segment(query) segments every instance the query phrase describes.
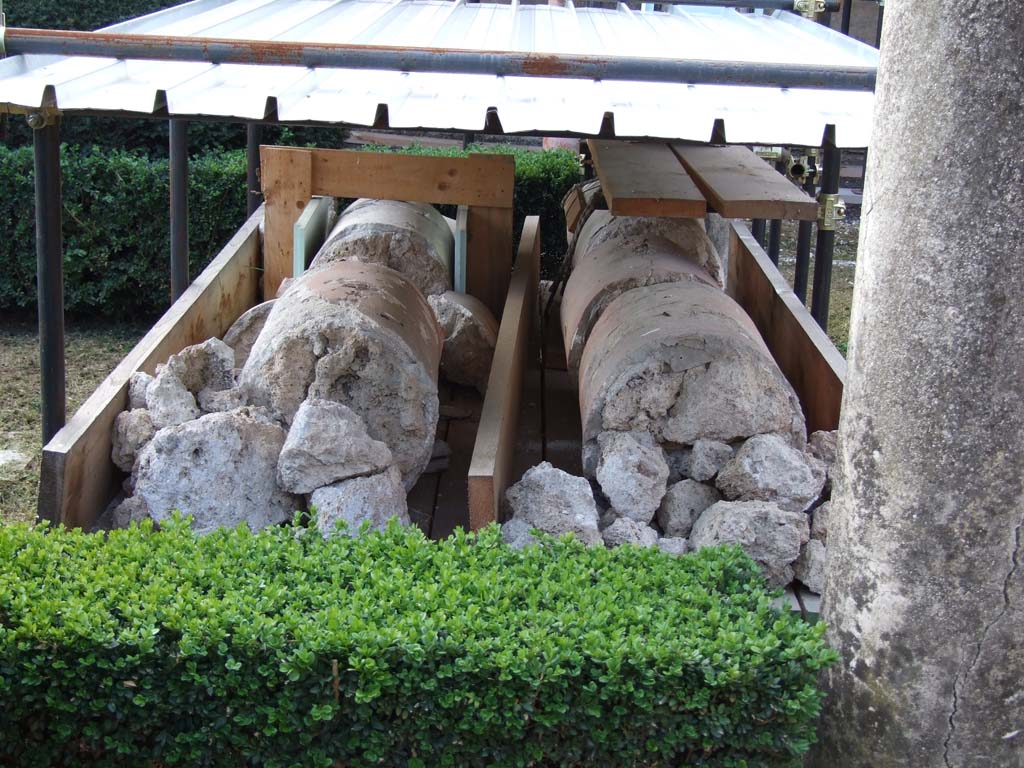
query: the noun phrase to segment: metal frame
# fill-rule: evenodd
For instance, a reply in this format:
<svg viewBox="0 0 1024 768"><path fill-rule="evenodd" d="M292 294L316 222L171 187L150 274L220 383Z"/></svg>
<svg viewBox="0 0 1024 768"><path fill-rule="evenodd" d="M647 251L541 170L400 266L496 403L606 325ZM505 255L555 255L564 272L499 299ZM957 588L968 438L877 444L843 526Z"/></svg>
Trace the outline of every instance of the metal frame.
<svg viewBox="0 0 1024 768"><path fill-rule="evenodd" d="M823 222L819 219L815 252L815 260L811 313L822 329L827 331L833 256L835 241L835 230L830 227L822 226ZM821 180L821 196L838 194L839 190L841 159L841 151L835 146L835 125L828 125L824 132Z"/></svg>
<svg viewBox="0 0 1024 768"><path fill-rule="evenodd" d="M177 300L185 291L189 284L189 254L188 147L188 122L183 120L170 120L169 125L170 206L170 259L171 293L172 302Z"/></svg>

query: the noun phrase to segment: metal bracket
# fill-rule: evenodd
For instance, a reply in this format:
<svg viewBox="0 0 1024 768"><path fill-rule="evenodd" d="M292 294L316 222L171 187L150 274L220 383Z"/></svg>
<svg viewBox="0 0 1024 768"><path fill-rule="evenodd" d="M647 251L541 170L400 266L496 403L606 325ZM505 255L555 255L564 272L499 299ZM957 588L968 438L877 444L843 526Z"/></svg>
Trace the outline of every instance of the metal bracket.
<svg viewBox="0 0 1024 768"><path fill-rule="evenodd" d="M814 19L819 14L827 11L825 0L794 0L794 12L799 14L809 19Z"/></svg>
<svg viewBox="0 0 1024 768"><path fill-rule="evenodd" d="M26 114L26 121L29 127L35 130L39 130L55 124L59 122L61 114L59 110L51 108L44 107L40 109L31 111Z"/></svg>
<svg viewBox="0 0 1024 768"><path fill-rule="evenodd" d="M846 211L846 204L838 194L827 194L823 193L818 196L819 208L819 229L823 231L834 231L837 224L845 219Z"/></svg>
<svg viewBox="0 0 1024 768"><path fill-rule="evenodd" d="M776 162L783 158L783 148L780 146L754 146L752 151L763 160L771 162Z"/></svg>

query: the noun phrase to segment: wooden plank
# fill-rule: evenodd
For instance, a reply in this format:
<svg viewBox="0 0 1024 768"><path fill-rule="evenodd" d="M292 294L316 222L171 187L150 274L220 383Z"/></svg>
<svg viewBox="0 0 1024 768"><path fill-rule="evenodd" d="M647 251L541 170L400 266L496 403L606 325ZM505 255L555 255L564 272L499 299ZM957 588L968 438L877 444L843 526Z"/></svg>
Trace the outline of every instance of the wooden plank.
<svg viewBox="0 0 1024 768"><path fill-rule="evenodd" d="M670 147L714 210L725 218L749 218L795 220L816 220L818 216L817 202L745 147L729 146L686 145L676 143Z"/></svg>
<svg viewBox="0 0 1024 768"><path fill-rule="evenodd" d="M492 312L497 320L501 320L512 272L513 260L512 246L514 231L513 212L511 208L474 206L468 209L468 223L466 288L468 293L484 302Z"/></svg>
<svg viewBox="0 0 1024 768"><path fill-rule="evenodd" d="M578 393L570 375L566 370L545 369L543 378L544 392L544 458L557 468L576 476L582 476L582 431Z"/></svg>
<svg viewBox="0 0 1024 768"><path fill-rule="evenodd" d="M115 417L127 407L128 382L132 374L141 370L152 373L157 365L185 347L224 333L237 318L257 302L260 258L259 226L264 214L261 207L145 336L100 385L43 450L38 513L45 519L72 527L90 528L116 494L122 475L111 462L111 433Z"/></svg>
<svg viewBox="0 0 1024 768"><path fill-rule="evenodd" d="M540 229L538 216L529 216L525 222L499 333L468 477L469 489L469 520L471 529L476 530L498 519L501 498L510 482L517 434L517 422L523 387L523 380L535 325L540 253Z"/></svg>
<svg viewBox="0 0 1024 768"><path fill-rule="evenodd" d="M293 235L293 266L291 276L296 277L304 273L308 265L324 242L328 233L328 218L334 203L333 198L319 197L314 197L305 208L294 226Z"/></svg>
<svg viewBox="0 0 1024 768"><path fill-rule="evenodd" d="M261 145L261 178L266 210L264 249L263 299L268 300L274 298L282 281L292 275L294 256L294 226L312 197L312 159L310 150L295 149Z"/></svg>
<svg viewBox="0 0 1024 768"><path fill-rule="evenodd" d="M794 388L803 406L809 431L837 429L838 425L847 362L790 288L787 282L745 226L738 222L732 222L728 292L746 311L754 321L779 366Z"/></svg>
<svg viewBox="0 0 1024 768"><path fill-rule="evenodd" d="M530 360L525 371L517 423L517 432L510 474L508 480L508 485L512 485L520 479L524 473L544 460L544 435L542 407L543 391L541 370L536 360ZM497 512L500 521L501 510L500 500Z"/></svg>
<svg viewBox="0 0 1024 768"><path fill-rule="evenodd" d="M466 276L468 252L468 221L469 207L460 205L457 209L454 236L455 243L453 284L455 292L466 293Z"/></svg>
<svg viewBox="0 0 1024 768"><path fill-rule="evenodd" d="M473 154L467 157L432 157L383 153L315 149L309 150L312 160L312 181L311 194L349 198L361 197L441 204L512 208L515 178L515 165L513 156L502 154Z"/></svg>
<svg viewBox="0 0 1024 768"><path fill-rule="evenodd" d="M475 419L450 420L447 435L447 441L451 450L450 462L447 470L440 475L436 504L434 512L431 536L436 540L448 537L458 528L469 528L470 520L467 475L471 462L478 425ZM474 394L473 408L479 409L480 405L479 400Z"/></svg>
<svg viewBox="0 0 1024 768"><path fill-rule="evenodd" d="M703 195L690 177L680 166L672 151L664 143L647 143L589 139L588 143L607 204L612 214L620 216L648 216L701 218L706 214L707 204Z"/></svg>

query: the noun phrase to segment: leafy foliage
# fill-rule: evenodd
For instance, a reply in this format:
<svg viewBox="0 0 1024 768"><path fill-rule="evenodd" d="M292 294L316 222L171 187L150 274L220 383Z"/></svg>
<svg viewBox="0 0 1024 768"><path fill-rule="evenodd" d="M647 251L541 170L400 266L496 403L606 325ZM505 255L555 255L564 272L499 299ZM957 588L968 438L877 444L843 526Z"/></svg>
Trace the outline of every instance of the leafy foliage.
<svg viewBox="0 0 1024 768"><path fill-rule="evenodd" d="M363 766L796 766L811 739L820 701L816 673L835 658L822 643L822 631L775 609L754 564L738 549L708 550L677 559L648 548L586 549L571 538L518 552L503 545L497 528L431 543L415 527L325 541L313 530L283 527L252 534L244 527L198 539L183 521L173 521L158 533L146 526L100 536L17 525L0 529L0 763L17 765Z"/></svg>

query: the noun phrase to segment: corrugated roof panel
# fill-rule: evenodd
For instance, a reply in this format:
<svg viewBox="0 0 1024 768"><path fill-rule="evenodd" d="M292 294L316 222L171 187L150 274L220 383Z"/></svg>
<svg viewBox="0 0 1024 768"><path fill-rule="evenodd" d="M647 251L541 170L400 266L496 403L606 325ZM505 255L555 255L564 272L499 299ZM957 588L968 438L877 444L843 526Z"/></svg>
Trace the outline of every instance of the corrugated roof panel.
<svg viewBox="0 0 1024 768"><path fill-rule="evenodd" d="M56 108L69 111L108 111L151 114L165 105L170 115L260 119L275 102L281 121L372 124L381 104L386 107L391 127L479 131L484 127L487 109L495 107L505 132L598 133L606 113L612 113L616 135L705 141L716 119L725 119L727 138L733 142L818 144L825 124L834 123L841 146L867 145L874 94L858 92L420 73L228 64L134 61L77 57L19 56L0 62L0 110L40 108L48 92L53 92ZM444 0L199 0L112 27L123 32L230 39L346 43L424 48L453 48L565 54L846 66L877 66L877 50L790 13L744 13L730 9L673 6L669 12L634 12L621 4L615 8L479 3Z"/></svg>

